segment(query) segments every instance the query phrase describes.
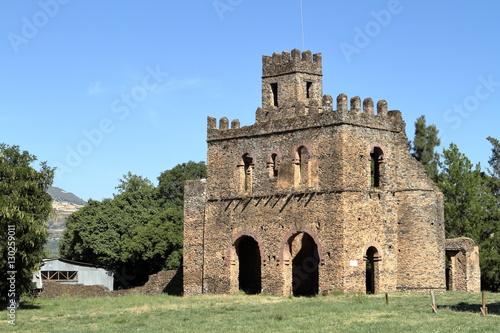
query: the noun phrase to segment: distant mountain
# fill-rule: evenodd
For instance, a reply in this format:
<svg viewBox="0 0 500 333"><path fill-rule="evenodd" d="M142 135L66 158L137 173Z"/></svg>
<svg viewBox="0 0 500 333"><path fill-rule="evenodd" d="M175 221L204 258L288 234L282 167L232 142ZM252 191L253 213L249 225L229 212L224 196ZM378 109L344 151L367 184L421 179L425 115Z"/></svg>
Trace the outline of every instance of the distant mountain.
<svg viewBox="0 0 500 333"><path fill-rule="evenodd" d="M72 193L70 192L65 191L57 187L51 187L53 186L49 187L48 192L52 197L55 201L64 201L78 205L84 205L87 203L86 202Z"/></svg>
<svg viewBox="0 0 500 333"><path fill-rule="evenodd" d="M87 204L86 202L72 193L56 187L50 187L48 190L49 195L53 198L52 205L54 207L55 211L54 215L48 220L47 225L49 233L48 240L45 247L50 256L58 256L58 250L59 242L63 235L63 233L66 228L65 221L68 216L82 207Z"/></svg>

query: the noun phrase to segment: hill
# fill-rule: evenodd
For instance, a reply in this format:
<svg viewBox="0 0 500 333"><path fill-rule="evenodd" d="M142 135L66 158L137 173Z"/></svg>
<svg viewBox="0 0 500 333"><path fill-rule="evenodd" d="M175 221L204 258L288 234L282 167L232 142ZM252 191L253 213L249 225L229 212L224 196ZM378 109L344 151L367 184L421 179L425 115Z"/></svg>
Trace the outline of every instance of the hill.
<svg viewBox="0 0 500 333"><path fill-rule="evenodd" d="M58 250L59 242L63 235L63 231L66 229L65 221L68 216L82 207L87 204L86 202L72 193L56 187L50 187L48 190L49 195L53 198L52 204L55 211L54 215L48 220L47 225L49 231L49 235L47 243L45 247L50 256L58 256Z"/></svg>
<svg viewBox="0 0 500 333"><path fill-rule="evenodd" d="M74 194L70 192L68 192L60 188L51 186L48 190L48 192L52 197L54 201L66 202L75 204L76 205L80 205L82 206L86 204L86 202Z"/></svg>

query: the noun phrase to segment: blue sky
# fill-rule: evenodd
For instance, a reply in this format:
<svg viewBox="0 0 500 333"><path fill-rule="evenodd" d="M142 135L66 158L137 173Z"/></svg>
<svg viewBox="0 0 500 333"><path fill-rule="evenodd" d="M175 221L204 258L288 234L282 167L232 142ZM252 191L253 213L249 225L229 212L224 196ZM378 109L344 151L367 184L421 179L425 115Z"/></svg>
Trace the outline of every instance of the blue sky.
<svg viewBox="0 0 500 333"><path fill-rule="evenodd" d="M0 16L0 142L20 146L51 166L58 167L54 185L72 192L86 200L111 197L120 177L130 171L155 181L161 172L189 160L201 161L206 159L206 116L239 118L242 126L254 124L255 110L261 103L261 56L296 48L323 53L324 94L368 97L387 100L390 109L400 110L406 123L409 140L413 139L413 124L420 115L425 115L428 123L438 125L445 148L453 141L475 163L480 162L484 170L491 153L491 145L486 140L487 135L499 138L500 107L500 3L496 1L435 1L425 0L355 1L303 0L303 35L301 20L300 0L247 0L135 1L59 0L3 1Z"/></svg>

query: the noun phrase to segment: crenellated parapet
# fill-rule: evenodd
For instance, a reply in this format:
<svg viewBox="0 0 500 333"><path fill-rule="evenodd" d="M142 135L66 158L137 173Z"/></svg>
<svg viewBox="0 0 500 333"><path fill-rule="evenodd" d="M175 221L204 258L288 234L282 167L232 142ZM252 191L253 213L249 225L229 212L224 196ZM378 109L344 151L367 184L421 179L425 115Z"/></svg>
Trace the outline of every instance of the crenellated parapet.
<svg viewBox="0 0 500 333"><path fill-rule="evenodd" d="M214 140L259 135L318 127L335 126L350 124L360 127L376 128L387 131L397 132L404 131L404 123L399 110L388 111L388 103L384 100L380 100L375 104L371 98L361 99L358 95L350 99L344 94L339 94L336 99L336 110L333 109L333 98L329 95L324 95L320 104L315 107L306 106L305 103L298 102L296 106L287 111L288 117L283 117L277 108L257 108L256 113L256 124L241 127L238 119L232 120L230 128L228 118L222 117L219 121L219 127L216 119L208 116L208 140Z"/></svg>
<svg viewBox="0 0 500 333"><path fill-rule="evenodd" d="M280 53L274 53L273 56L263 56L262 61L262 108L275 112L280 113L280 117L293 117L295 114L292 109L294 108L303 109L305 113L310 109L316 109L322 106L322 58L320 53L313 54L309 51L301 52L295 48L291 53L287 51Z"/></svg>
<svg viewBox="0 0 500 333"><path fill-rule="evenodd" d="M285 51L280 54L274 52L272 56L263 55L262 60L263 65L262 72L263 77L273 76L287 74L297 72L318 75L322 75L322 57L321 53L312 54L311 51L305 51L301 53L298 49L295 49L291 52Z"/></svg>
<svg viewBox="0 0 500 333"><path fill-rule="evenodd" d="M256 121L254 125L241 127L238 119L230 121L224 117L219 120L218 126L215 118L208 117L208 139L239 137L266 134L274 132L294 130L322 126L334 126L346 123L392 131L399 131L405 126L398 111L389 111L386 100L381 100L376 103L370 98L361 99L358 95L350 99L344 94L338 95L335 102L333 97L329 95L323 95L322 86L322 57L320 53L313 54L309 51L301 52L296 48L290 52L275 53L271 56L263 55L262 60L262 106L256 110Z"/></svg>
<svg viewBox="0 0 500 333"><path fill-rule="evenodd" d="M228 118L224 117L220 118L219 122L219 126L217 126L217 119L213 117L208 116L207 119L207 130L209 131L213 129L225 131L226 130L235 129L239 129L240 127L240 122L237 118L231 121L231 127L229 127L229 123Z"/></svg>

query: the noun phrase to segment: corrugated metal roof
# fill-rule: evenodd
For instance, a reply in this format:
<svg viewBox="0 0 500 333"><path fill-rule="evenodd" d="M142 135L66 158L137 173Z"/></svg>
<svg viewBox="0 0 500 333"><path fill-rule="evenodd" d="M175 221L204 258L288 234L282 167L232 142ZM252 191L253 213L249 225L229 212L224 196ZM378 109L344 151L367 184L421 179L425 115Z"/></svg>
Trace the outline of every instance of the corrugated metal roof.
<svg viewBox="0 0 500 333"><path fill-rule="evenodd" d="M110 268L105 266L88 263L80 262L72 260L61 258L50 258L46 259L43 259L42 261L44 265L47 262L56 261L60 261L69 264L77 265L87 267L102 268L107 270L111 270Z"/></svg>

